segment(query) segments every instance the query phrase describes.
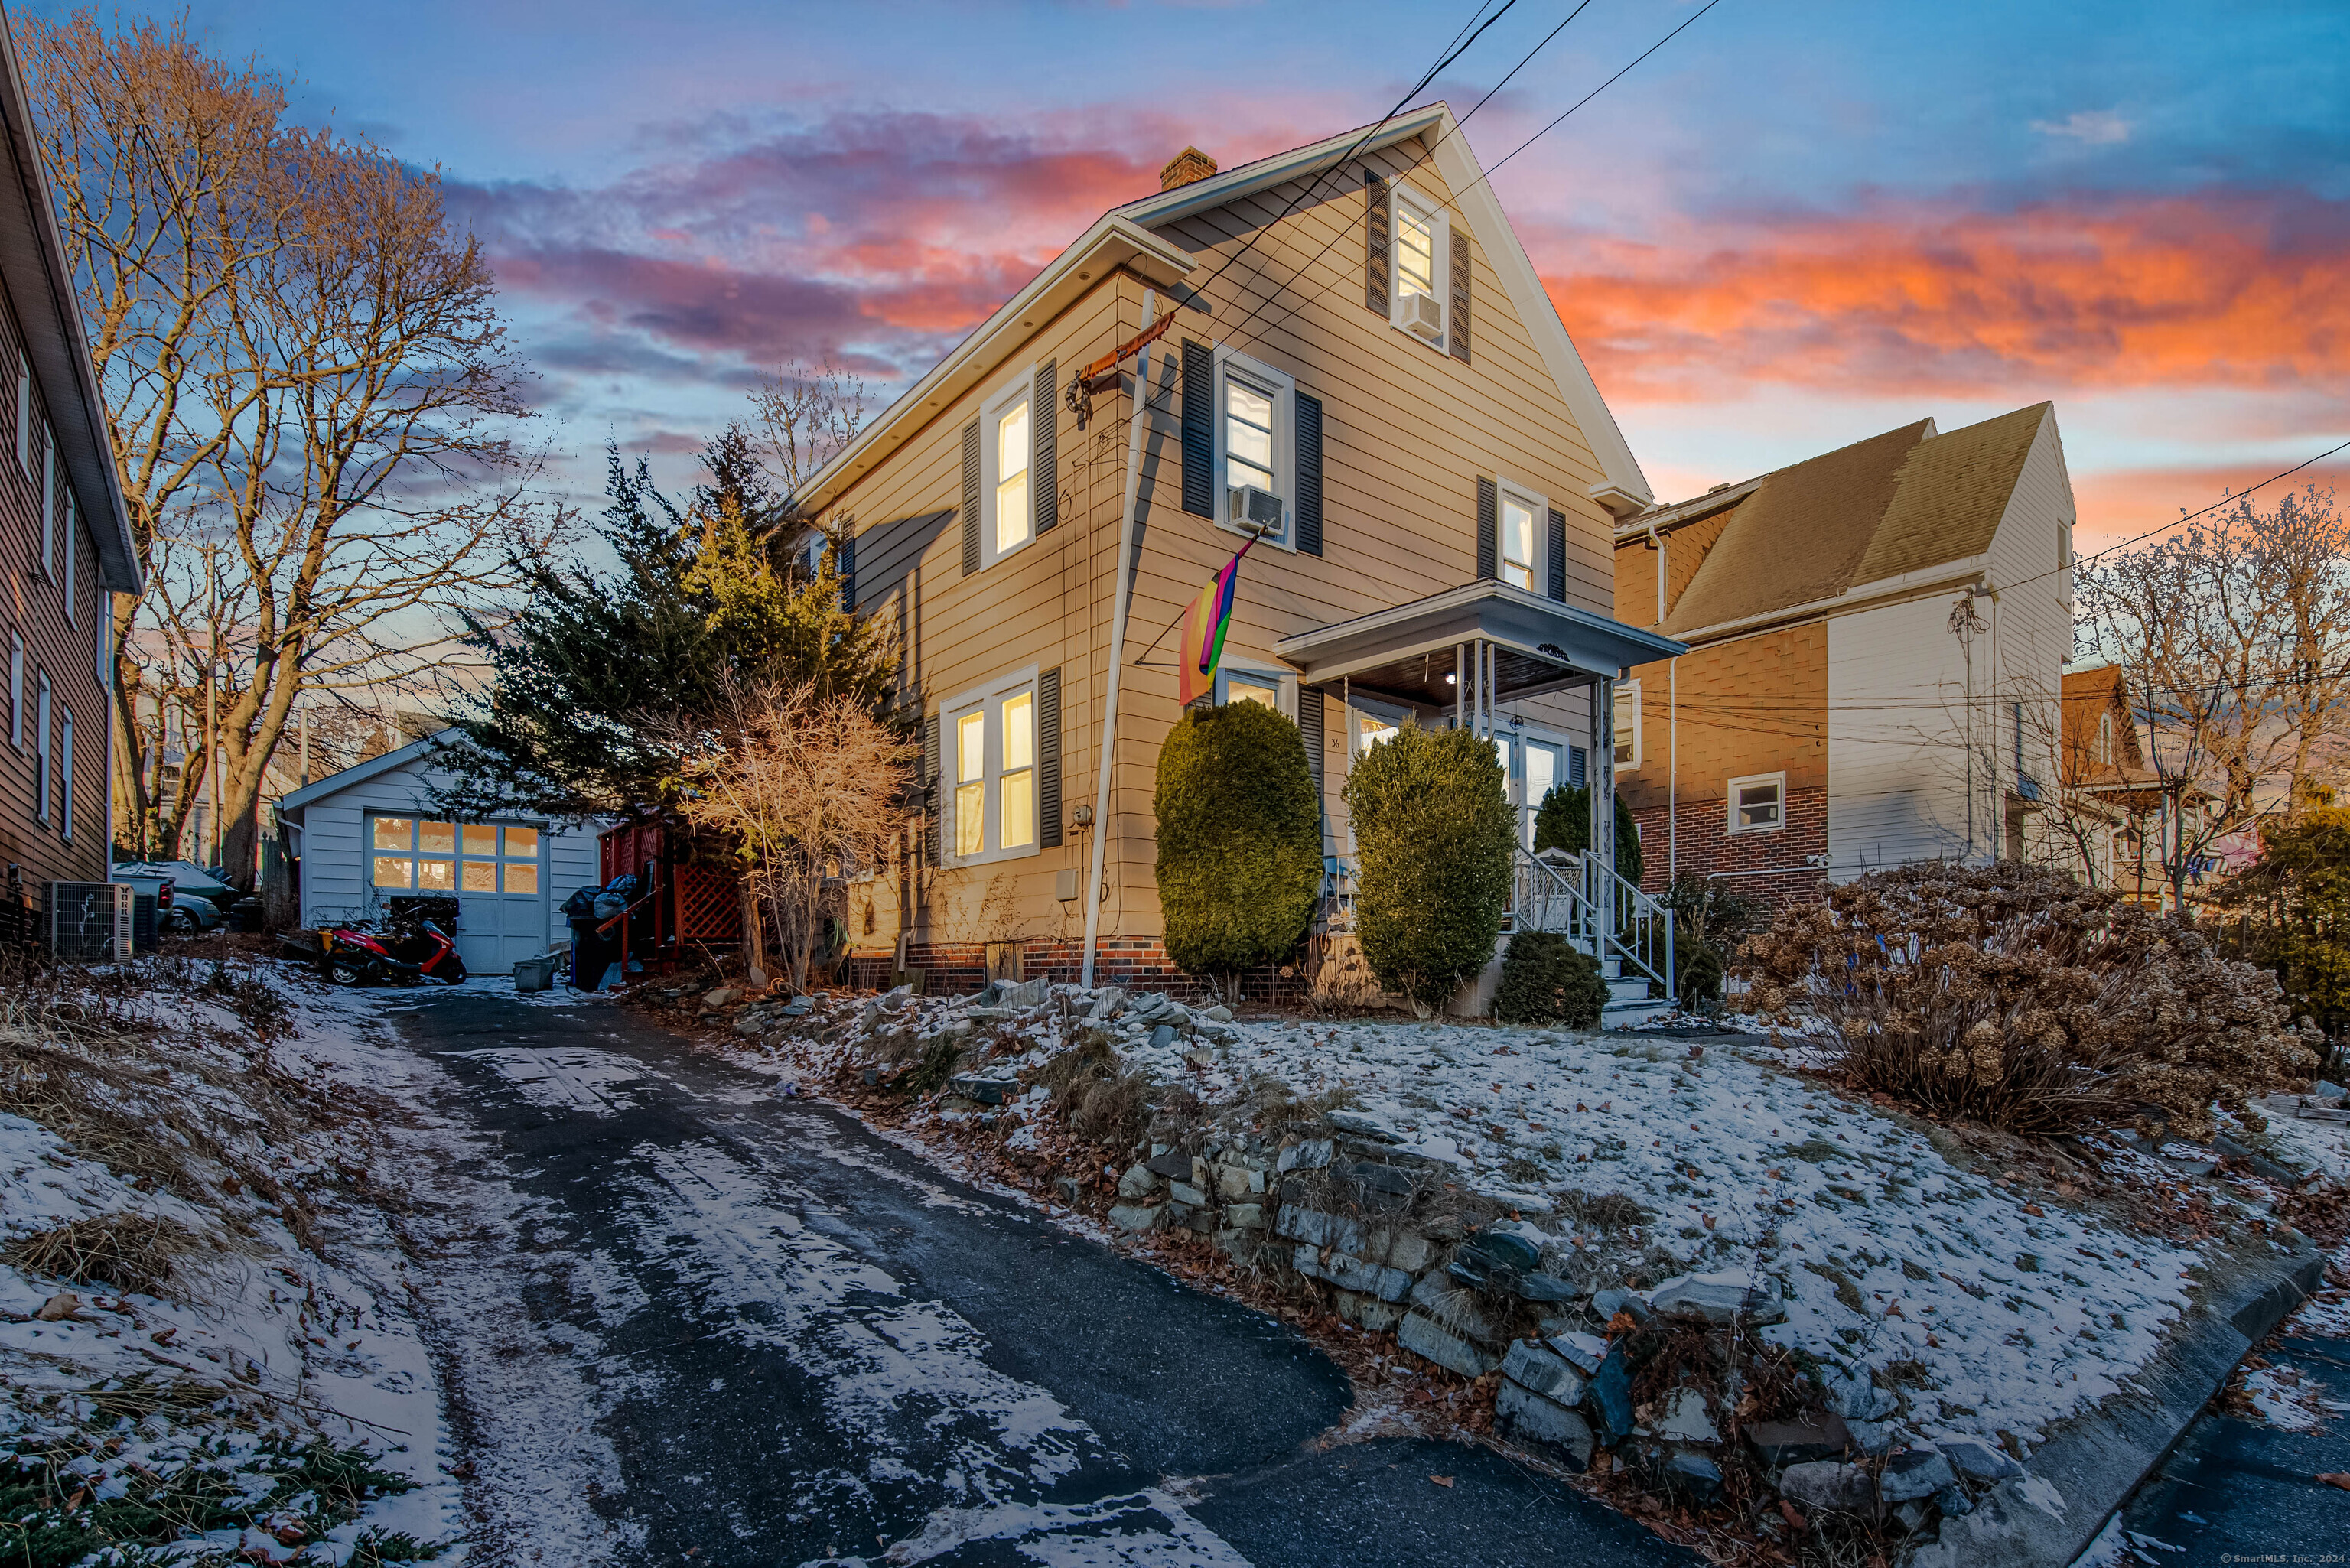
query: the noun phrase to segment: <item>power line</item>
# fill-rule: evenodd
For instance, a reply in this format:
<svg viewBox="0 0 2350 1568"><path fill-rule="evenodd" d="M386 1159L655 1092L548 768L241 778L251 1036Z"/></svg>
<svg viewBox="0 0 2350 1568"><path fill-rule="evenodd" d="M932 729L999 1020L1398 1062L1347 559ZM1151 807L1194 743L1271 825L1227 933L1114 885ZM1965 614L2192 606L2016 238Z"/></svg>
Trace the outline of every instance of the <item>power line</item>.
<svg viewBox="0 0 2350 1568"><path fill-rule="evenodd" d="M1367 140L1394 118L1443 70L1470 48L1481 35L1511 9L1518 0L1504 0L1500 8L1480 24L1472 15L1473 31L1450 47L1381 119L1363 132L1332 167L1344 168ZM1192 291L1201 295L1253 247L1257 238L1287 219L1315 188L1327 170L1311 179L1272 221L1252 233L1240 247ZM1481 0L1480 14L1490 0Z"/></svg>
<svg viewBox="0 0 2350 1568"><path fill-rule="evenodd" d="M2074 567L2083 563L2126 547L2230 505L2268 485L2309 467L2350 447L2350 440L2346 440L2305 461L2224 498L2220 502L2086 556L2077 557L2072 563L2004 587L2020 587Z"/></svg>
<svg viewBox="0 0 2350 1568"><path fill-rule="evenodd" d="M1581 0L1565 18L1520 58L1447 132L1407 166L1407 172L1419 168L1433 157L1436 148L1464 129L1469 120L1591 4L1589 0ZM1232 346L1258 314L1278 297L1278 289L1266 292L1256 305L1226 333L1225 345ZM1295 287L1349 230L1341 225L1326 244L1295 270L1291 281ZM1343 159L1315 181L1345 167L1347 160ZM1278 320L1267 327L1279 326L1297 307L1294 306ZM1246 341L1261 340L1263 333L1251 336Z"/></svg>

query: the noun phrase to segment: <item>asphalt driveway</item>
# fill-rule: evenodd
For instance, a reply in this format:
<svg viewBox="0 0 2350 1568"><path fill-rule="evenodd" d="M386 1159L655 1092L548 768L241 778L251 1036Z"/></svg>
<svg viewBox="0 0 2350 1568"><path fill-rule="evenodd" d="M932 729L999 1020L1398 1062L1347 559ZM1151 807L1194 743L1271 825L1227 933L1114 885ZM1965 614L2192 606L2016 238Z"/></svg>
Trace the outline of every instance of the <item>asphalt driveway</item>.
<svg viewBox="0 0 2350 1568"><path fill-rule="evenodd" d="M610 1457L587 1503L629 1540L635 1563L754 1568L820 1563L1217 1564L1271 1568L1697 1563L1625 1519L1476 1450L1413 1441L1317 1444L1348 1407L1350 1388L1338 1368L1287 1327L1065 1231L1023 1205L963 1186L833 1107L781 1096L773 1079L732 1066L607 1003L553 1007L474 989L424 994L393 1018L402 1042L438 1062L451 1088L439 1110L472 1135L473 1176L512 1197L515 1242L444 1268L501 1271L535 1340L577 1352L539 1364L505 1397L576 1408L577 1441ZM475 1562L554 1562L512 1522L474 1546Z"/></svg>

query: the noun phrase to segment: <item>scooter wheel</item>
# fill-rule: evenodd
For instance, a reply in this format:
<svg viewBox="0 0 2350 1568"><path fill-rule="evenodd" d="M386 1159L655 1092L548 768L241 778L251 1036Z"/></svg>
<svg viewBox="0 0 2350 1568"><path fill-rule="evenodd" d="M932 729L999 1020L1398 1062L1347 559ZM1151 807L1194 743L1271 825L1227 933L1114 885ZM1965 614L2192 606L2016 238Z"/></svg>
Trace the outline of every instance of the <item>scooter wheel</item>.
<svg viewBox="0 0 2350 1568"><path fill-rule="evenodd" d="M365 984L369 977L366 967L356 961L337 958L328 960L325 969L326 979L332 984L347 987L354 987Z"/></svg>
<svg viewBox="0 0 2350 1568"><path fill-rule="evenodd" d="M436 975L447 984L455 985L463 983L469 976L462 959L452 951L435 971Z"/></svg>

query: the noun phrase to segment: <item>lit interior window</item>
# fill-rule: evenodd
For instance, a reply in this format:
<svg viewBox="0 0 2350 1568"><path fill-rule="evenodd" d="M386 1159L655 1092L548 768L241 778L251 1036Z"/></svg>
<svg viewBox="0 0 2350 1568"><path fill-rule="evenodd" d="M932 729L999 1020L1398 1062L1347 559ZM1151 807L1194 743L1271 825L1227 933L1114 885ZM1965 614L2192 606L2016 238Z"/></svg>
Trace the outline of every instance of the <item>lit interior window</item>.
<svg viewBox="0 0 2350 1568"><path fill-rule="evenodd" d="M1032 524L1030 500L1031 404L1024 398L998 417L997 483L995 492L995 546L999 555L1026 542Z"/></svg>
<svg viewBox="0 0 2350 1568"><path fill-rule="evenodd" d="M1035 701L1033 692L1023 691L1003 702L1003 769L1000 790L1001 817L999 848L1023 847L1034 843L1035 817Z"/></svg>
<svg viewBox="0 0 2350 1568"><path fill-rule="evenodd" d="M956 853L964 856L979 855L984 848L984 805L985 801L984 712L981 711L963 715L957 722Z"/></svg>
<svg viewBox="0 0 2350 1568"><path fill-rule="evenodd" d="M1534 586L1534 536L1533 510L1521 501L1504 493L1501 507L1501 575L1503 581L1530 591Z"/></svg>

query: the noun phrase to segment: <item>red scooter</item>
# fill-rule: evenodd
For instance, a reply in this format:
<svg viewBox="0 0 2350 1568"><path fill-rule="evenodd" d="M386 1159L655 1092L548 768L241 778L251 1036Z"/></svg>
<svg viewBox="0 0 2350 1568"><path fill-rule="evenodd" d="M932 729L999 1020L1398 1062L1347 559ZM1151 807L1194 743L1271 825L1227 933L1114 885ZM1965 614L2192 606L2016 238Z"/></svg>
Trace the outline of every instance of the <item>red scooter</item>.
<svg viewBox="0 0 2350 1568"><path fill-rule="evenodd" d="M387 939L352 926L337 927L321 932L321 971L329 982L345 987L373 983L411 983L427 978L452 985L463 982L468 973L453 941L435 922L426 919L416 923L410 934Z"/></svg>

